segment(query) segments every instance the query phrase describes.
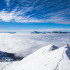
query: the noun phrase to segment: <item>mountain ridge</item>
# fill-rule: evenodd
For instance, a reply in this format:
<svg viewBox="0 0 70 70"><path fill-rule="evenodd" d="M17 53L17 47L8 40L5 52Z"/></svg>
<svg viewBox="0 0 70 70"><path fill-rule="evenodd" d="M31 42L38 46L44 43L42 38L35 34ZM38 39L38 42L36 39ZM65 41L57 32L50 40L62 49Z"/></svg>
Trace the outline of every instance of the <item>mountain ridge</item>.
<svg viewBox="0 0 70 70"><path fill-rule="evenodd" d="M49 46L46 46L38 50L30 55L26 57L20 61L12 63L8 66L6 66L5 70L14 70L12 69L19 70L66 70L64 69L69 70L70 70L70 65L69 67L70 63L70 57L69 59L70 55L67 54L70 54L70 47L68 47L64 46L64 47L49 51L50 48L52 48L53 45L49 45ZM47 52L44 51L44 55L42 49L45 50L45 48ZM50 47L48 48L46 47ZM38 57L35 57L36 56Z"/></svg>

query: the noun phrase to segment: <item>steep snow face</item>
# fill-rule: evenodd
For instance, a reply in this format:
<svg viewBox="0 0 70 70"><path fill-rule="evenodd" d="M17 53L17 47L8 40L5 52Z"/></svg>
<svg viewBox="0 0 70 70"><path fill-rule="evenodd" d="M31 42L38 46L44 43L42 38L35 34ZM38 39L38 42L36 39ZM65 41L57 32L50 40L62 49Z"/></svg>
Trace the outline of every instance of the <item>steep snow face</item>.
<svg viewBox="0 0 70 70"><path fill-rule="evenodd" d="M5 67L4 70L70 70L70 47L64 47L54 50L49 51L50 48L53 48L53 46L49 46L42 48L32 54L22 60L18 62L15 62ZM47 51L44 51L44 54L42 50L42 49L45 50Z"/></svg>

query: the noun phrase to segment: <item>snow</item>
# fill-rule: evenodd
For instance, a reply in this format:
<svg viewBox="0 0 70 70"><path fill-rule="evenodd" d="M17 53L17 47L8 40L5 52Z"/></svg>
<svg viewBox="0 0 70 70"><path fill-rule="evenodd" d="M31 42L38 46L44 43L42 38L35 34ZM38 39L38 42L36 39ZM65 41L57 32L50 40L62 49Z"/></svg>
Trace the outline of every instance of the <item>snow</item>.
<svg viewBox="0 0 70 70"><path fill-rule="evenodd" d="M52 45L48 46L45 46L45 47L40 49L28 56L22 60L18 62L14 62L4 68L4 70L70 70L70 59L69 58L70 56L67 56L67 54L70 54L70 53L65 53L68 52L70 51L70 47L64 47L54 50L52 50L48 52L45 52L45 54L43 54L42 49L45 50L46 49L48 51L49 49L47 47L52 47Z"/></svg>
<svg viewBox="0 0 70 70"><path fill-rule="evenodd" d="M7 66L12 63L10 62L0 62L0 70L2 70Z"/></svg>

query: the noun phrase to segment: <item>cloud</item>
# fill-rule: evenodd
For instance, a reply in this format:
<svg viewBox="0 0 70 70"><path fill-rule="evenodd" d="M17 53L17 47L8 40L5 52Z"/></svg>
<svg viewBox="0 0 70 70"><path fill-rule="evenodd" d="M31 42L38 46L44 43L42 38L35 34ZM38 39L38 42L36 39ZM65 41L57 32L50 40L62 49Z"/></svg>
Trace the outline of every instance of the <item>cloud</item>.
<svg viewBox="0 0 70 70"><path fill-rule="evenodd" d="M2 11L0 12L0 19L5 22L9 22L14 20L15 22L20 22L20 23L28 23L31 22L31 23L48 23L48 22L58 23L59 24L60 23L60 24L70 24L70 21L68 19L65 19L65 17L62 17L60 15L57 14L57 15L54 14L48 18L46 19L37 19L32 17L30 18L30 15L29 16L21 16L21 14L23 14L22 11L15 12L15 10L14 11L12 11L9 13L8 11ZM53 16L54 15L54 16Z"/></svg>
<svg viewBox="0 0 70 70"><path fill-rule="evenodd" d="M13 3L15 0L5 0L7 7L10 7Z"/></svg>
<svg viewBox="0 0 70 70"><path fill-rule="evenodd" d="M10 21L14 22L27 23L29 22L34 23L44 23L42 22L46 23L50 22L64 24L70 24L70 19L69 21L70 17L68 16L70 13L70 5L68 1L65 1L65 2L61 0L53 1L55 0L51 1L45 0L44 1L36 0L29 0L31 1L27 0L5 0L7 7L8 8L4 8L4 9L0 11L0 20L4 22L12 22ZM14 8L9 8L12 6Z"/></svg>
<svg viewBox="0 0 70 70"><path fill-rule="evenodd" d="M10 4L10 0L4 0L6 1L6 4L9 8Z"/></svg>
<svg viewBox="0 0 70 70"><path fill-rule="evenodd" d="M64 29L66 28L53 28L49 29L43 29L45 30L41 29L43 30L37 30L40 31L51 31L49 32L56 31L69 31L70 33L70 29L68 28Z"/></svg>
<svg viewBox="0 0 70 70"><path fill-rule="evenodd" d="M64 18L65 17L57 16L52 16L49 20L49 22L52 22L60 24L70 24L70 21L69 20Z"/></svg>
<svg viewBox="0 0 70 70"><path fill-rule="evenodd" d="M5 22L9 22L14 20L16 22L22 22L20 23L29 22L42 22L42 20L40 20L32 18L25 17L19 16L20 14L21 13L17 14L15 13L17 12L12 12L8 13L7 11L1 11L0 14L0 19Z"/></svg>
<svg viewBox="0 0 70 70"><path fill-rule="evenodd" d="M9 22L16 18L17 17L13 14L15 13L10 13L3 11L1 11L0 14L0 18L2 21Z"/></svg>

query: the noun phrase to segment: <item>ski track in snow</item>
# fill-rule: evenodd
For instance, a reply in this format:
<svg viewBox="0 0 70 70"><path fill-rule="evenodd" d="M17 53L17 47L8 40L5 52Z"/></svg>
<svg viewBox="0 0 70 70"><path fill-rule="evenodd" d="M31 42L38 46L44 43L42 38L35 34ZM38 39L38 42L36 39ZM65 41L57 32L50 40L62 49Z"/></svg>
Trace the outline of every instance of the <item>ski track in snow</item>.
<svg viewBox="0 0 70 70"><path fill-rule="evenodd" d="M8 63L4 65L1 69L2 70L4 70L5 67L12 63L13 62L8 62ZM3 61L3 63L4 63L4 62Z"/></svg>
<svg viewBox="0 0 70 70"><path fill-rule="evenodd" d="M62 56L62 57L59 61L55 69L53 70L60 70L58 69L61 62L64 58L64 54L65 50L64 49Z"/></svg>

